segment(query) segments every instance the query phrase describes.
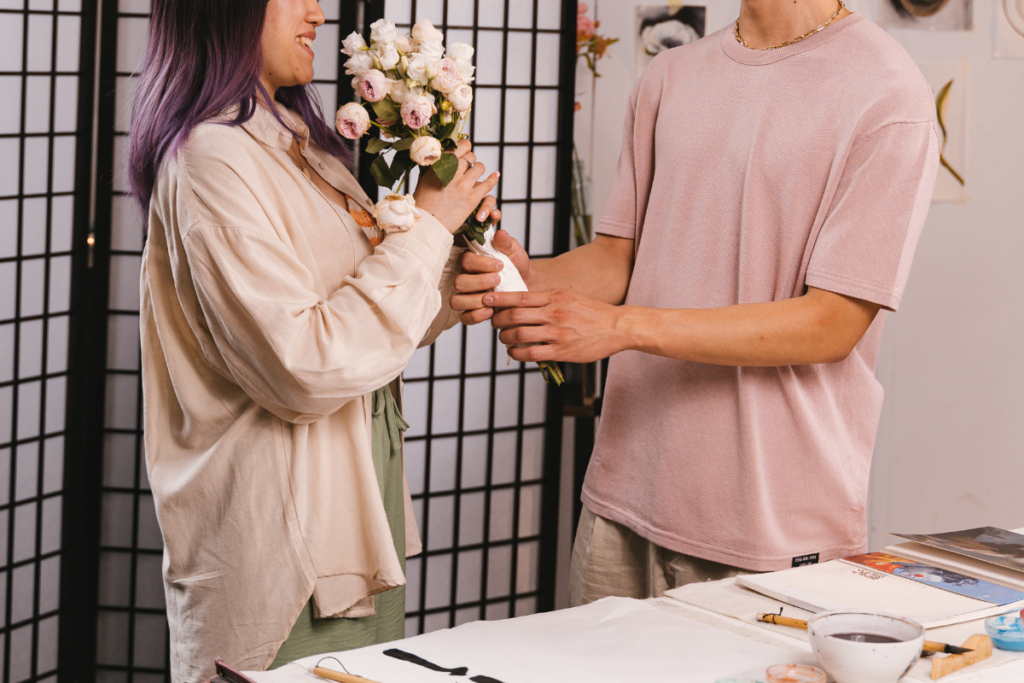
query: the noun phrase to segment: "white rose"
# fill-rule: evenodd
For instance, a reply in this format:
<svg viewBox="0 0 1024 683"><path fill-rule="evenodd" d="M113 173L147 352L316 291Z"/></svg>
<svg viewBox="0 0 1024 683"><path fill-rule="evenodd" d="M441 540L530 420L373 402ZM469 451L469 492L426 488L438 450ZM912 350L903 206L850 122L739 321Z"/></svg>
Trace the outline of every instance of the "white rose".
<svg viewBox="0 0 1024 683"><path fill-rule="evenodd" d="M642 32L641 36L644 46L645 52L650 55L656 55L666 50L688 44L700 39L695 29L689 25L677 20L670 20L646 27Z"/></svg>
<svg viewBox="0 0 1024 683"><path fill-rule="evenodd" d="M351 56L344 64L347 75L355 75L360 76L371 69L375 67L374 57L369 52L361 50Z"/></svg>
<svg viewBox="0 0 1024 683"><path fill-rule="evenodd" d="M421 94L417 95L412 95L407 97L400 110L403 122L411 129L417 130L428 124L431 117L438 111L434 105L434 100L432 96L427 94Z"/></svg>
<svg viewBox="0 0 1024 683"><path fill-rule="evenodd" d="M356 32L352 32L343 42L343 46L342 53L351 57L358 51L366 47L366 44L362 36Z"/></svg>
<svg viewBox="0 0 1024 683"><path fill-rule="evenodd" d="M413 49L412 39L406 35L399 35L396 39L394 44L398 51L404 54L412 53Z"/></svg>
<svg viewBox="0 0 1024 683"><path fill-rule="evenodd" d="M430 59L435 62L441 59L444 55L444 46L440 41L426 40L421 42L417 45L416 52Z"/></svg>
<svg viewBox="0 0 1024 683"><path fill-rule="evenodd" d="M398 64L400 60L400 56L394 44L385 44L376 44L374 48L371 52L379 69L383 71L388 71L395 68Z"/></svg>
<svg viewBox="0 0 1024 683"><path fill-rule="evenodd" d="M336 117L336 125L337 129L342 136L348 139L355 140L363 136L369 129L371 125L369 116L365 109L359 104L351 102L342 106L338 111Z"/></svg>
<svg viewBox="0 0 1024 683"><path fill-rule="evenodd" d="M462 72L464 82L471 82L475 69L472 62L475 51L473 47L465 43L453 43L448 50L448 57L458 65Z"/></svg>
<svg viewBox="0 0 1024 683"><path fill-rule="evenodd" d="M371 25L371 43L393 43L398 36L397 30L395 24L385 19L379 19Z"/></svg>
<svg viewBox="0 0 1024 683"><path fill-rule="evenodd" d="M412 160L421 166L431 166L439 160L443 152L440 142L435 138L428 136L423 136L415 139L410 150L410 155Z"/></svg>
<svg viewBox="0 0 1024 683"><path fill-rule="evenodd" d="M390 81L389 95L394 102L400 105L403 104L410 93L409 89L405 81L401 79Z"/></svg>
<svg viewBox="0 0 1024 683"><path fill-rule="evenodd" d="M378 102L388 95L391 89L391 81L379 70L373 69L368 71L358 78L358 87L357 91L362 98L370 102Z"/></svg>
<svg viewBox="0 0 1024 683"><path fill-rule="evenodd" d="M455 62L450 59L446 58L439 61L435 68L435 75L431 83L435 89L445 94L450 93L460 86L464 84L463 76L461 71Z"/></svg>
<svg viewBox="0 0 1024 683"><path fill-rule="evenodd" d="M403 195L391 194L376 204L374 208L374 217L379 228L385 232L404 232L410 230L423 213L415 207L415 198L411 195Z"/></svg>
<svg viewBox="0 0 1024 683"><path fill-rule="evenodd" d="M411 36L415 45L419 45L423 40L430 40L443 43L444 39L444 34L433 26L430 21L423 21L415 25L412 30Z"/></svg>
<svg viewBox="0 0 1024 683"><path fill-rule="evenodd" d="M407 71L408 78L419 83L424 86L428 84L435 74L435 70L436 60L432 60L421 54L414 53L411 57Z"/></svg>
<svg viewBox="0 0 1024 683"><path fill-rule="evenodd" d="M451 103L455 111L464 112L471 110L474 95L471 87L465 84L458 87L446 96Z"/></svg>

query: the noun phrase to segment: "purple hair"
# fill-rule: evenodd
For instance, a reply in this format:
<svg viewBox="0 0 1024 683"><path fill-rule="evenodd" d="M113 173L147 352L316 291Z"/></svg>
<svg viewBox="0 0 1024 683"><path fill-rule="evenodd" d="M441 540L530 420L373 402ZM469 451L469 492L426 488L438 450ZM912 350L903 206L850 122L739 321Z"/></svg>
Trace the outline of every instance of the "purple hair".
<svg viewBox="0 0 1024 683"><path fill-rule="evenodd" d="M259 98L267 102L270 96L259 79L262 66L261 38L266 12L266 0L153 0L151 27L134 105L128 143L127 167L130 190L146 215L159 168L166 155L176 153L197 125L237 104L240 108L237 117L224 125L241 125L252 118ZM319 97L313 86L278 87L275 99L298 113L308 126L310 138L327 152L349 164L351 155L340 137L325 122ZM275 109L271 111L284 127L291 129Z"/></svg>

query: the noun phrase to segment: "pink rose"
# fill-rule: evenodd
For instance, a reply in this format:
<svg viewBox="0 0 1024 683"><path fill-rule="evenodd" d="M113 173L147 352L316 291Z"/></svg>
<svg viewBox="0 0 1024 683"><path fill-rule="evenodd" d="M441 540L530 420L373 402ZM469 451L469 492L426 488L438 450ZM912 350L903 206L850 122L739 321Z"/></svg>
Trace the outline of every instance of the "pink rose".
<svg viewBox="0 0 1024 683"><path fill-rule="evenodd" d="M410 150L410 158L420 166L431 166L439 160L443 153L442 146L438 140L429 136L424 136L415 139Z"/></svg>
<svg viewBox="0 0 1024 683"><path fill-rule="evenodd" d="M387 77L379 70L373 69L368 71L359 77L359 93L362 98L370 102L378 102L388 95L390 91L391 85Z"/></svg>
<svg viewBox="0 0 1024 683"><path fill-rule="evenodd" d="M596 35L596 29L592 20L587 15L580 14L577 18L577 32L578 38L590 39Z"/></svg>
<svg viewBox="0 0 1024 683"><path fill-rule="evenodd" d="M431 118L437 111L434 105L433 97L425 94L420 94L407 97L401 108L401 115L404 123L411 129L417 130L428 124Z"/></svg>
<svg viewBox="0 0 1024 683"><path fill-rule="evenodd" d="M351 102L342 106L338 111L336 117L336 126L340 134L344 137L351 140L356 140L362 137L369 129L371 124L369 116L363 106L353 102Z"/></svg>
<svg viewBox="0 0 1024 683"><path fill-rule="evenodd" d="M471 109L473 100L473 90L469 85L463 84L457 88L447 96L453 107L456 111L465 112Z"/></svg>
<svg viewBox="0 0 1024 683"><path fill-rule="evenodd" d="M459 66L452 60L448 58L444 58L438 62L435 68L435 74L432 81L432 86L437 90L445 94L449 94L464 83L463 74Z"/></svg>

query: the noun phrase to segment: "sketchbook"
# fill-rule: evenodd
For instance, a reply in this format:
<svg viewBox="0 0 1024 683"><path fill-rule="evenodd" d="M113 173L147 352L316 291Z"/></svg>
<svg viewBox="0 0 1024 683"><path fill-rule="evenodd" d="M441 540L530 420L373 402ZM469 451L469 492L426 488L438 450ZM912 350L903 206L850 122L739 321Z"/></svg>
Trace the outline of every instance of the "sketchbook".
<svg viewBox="0 0 1024 683"><path fill-rule="evenodd" d="M815 613L828 611L857 610L876 611L899 615L915 620L927 629L980 619L1024 608L1024 600L1002 605L998 605L865 567L837 560L772 573L737 577L737 583L756 592Z"/></svg>

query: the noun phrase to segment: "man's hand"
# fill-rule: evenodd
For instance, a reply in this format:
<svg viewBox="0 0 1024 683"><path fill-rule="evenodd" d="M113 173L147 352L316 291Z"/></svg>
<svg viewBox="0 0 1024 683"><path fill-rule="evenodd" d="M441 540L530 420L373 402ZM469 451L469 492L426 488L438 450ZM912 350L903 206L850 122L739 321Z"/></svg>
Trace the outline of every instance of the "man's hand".
<svg viewBox="0 0 1024 683"><path fill-rule="evenodd" d="M492 325L502 330L501 341L507 344L541 342L547 345L511 350L513 359L525 361L550 360L587 363L628 349L676 359L717 365L766 367L831 363L843 361L855 348L876 317L880 305L812 287L803 296L776 301L706 309L661 309L630 306L612 306L571 291L483 294L483 305L502 310L493 317Z"/></svg>
<svg viewBox="0 0 1024 683"><path fill-rule="evenodd" d="M464 325L473 325L484 321L492 317L493 309L485 306L482 300L484 293L491 290L500 283L500 275L503 265L501 261L467 251L462 258L462 267L464 272L455 279L454 286L457 293L451 300L452 310L463 311L461 318ZM520 243L503 230L498 230L493 243L499 251L506 254L517 268L527 285L532 288L530 280L530 259Z"/></svg>
<svg viewBox="0 0 1024 683"><path fill-rule="evenodd" d="M510 356L516 361L531 361L554 360L581 363L593 362L623 350L629 346L627 317L632 308L610 305L567 290L537 292L489 293L482 295L483 305L501 310L493 317L492 326L503 331L498 335L502 343L509 345L540 342L545 345L509 349Z"/></svg>

